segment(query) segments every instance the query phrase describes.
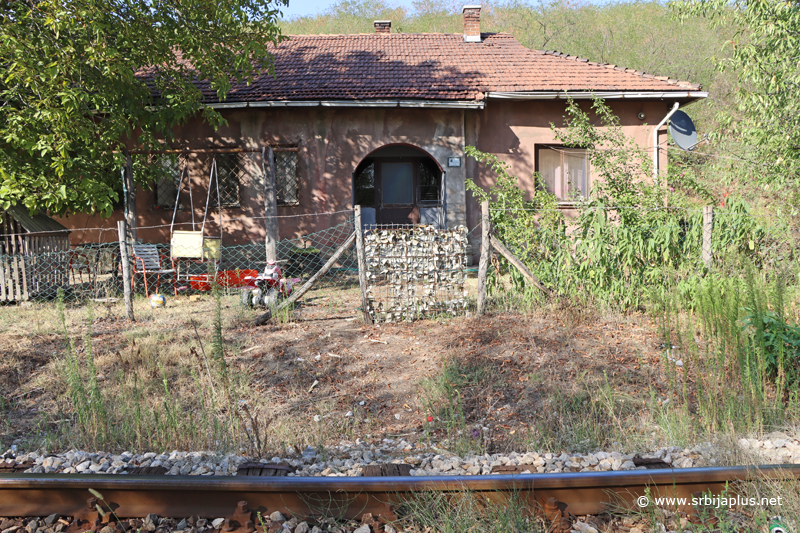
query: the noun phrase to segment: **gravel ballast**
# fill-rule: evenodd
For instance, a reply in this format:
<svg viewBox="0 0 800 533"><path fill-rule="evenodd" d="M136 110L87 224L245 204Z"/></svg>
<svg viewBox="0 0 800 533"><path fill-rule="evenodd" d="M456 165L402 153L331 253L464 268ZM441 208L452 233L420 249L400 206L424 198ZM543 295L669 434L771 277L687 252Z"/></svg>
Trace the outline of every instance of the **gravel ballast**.
<svg viewBox="0 0 800 533"><path fill-rule="evenodd" d="M163 467L168 475L209 475L225 476L236 475L239 465L255 462L288 464L294 471L289 476L359 476L363 466L390 463L411 465L411 476L450 475L490 475L494 467L518 467L518 473L544 473L633 470L646 468L633 464L636 454L602 451L584 454L523 452L517 453L457 456L431 445L387 438L378 443L366 443L358 439L353 443L344 442L337 446L324 447L324 451L309 447L299 452L290 450L282 456L258 458L210 452L133 453L127 452L117 454L71 450L63 453L51 454L44 452L18 452L12 448L3 454L0 467L30 464L25 473L105 474L121 474L135 467ZM764 464L800 464L800 439L781 433L773 433L762 439L743 438L738 441L739 448ZM713 446L705 445L692 448L666 447L647 453L637 454L644 459L656 459L676 469L719 465Z"/></svg>

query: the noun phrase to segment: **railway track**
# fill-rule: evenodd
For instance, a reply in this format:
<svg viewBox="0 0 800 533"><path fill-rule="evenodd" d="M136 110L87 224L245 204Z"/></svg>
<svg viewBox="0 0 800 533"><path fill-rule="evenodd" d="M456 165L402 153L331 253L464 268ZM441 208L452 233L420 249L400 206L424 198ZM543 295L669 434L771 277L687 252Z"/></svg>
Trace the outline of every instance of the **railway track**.
<svg viewBox="0 0 800 533"><path fill-rule="evenodd" d="M436 491L453 494L468 491L486 503L499 503L513 495L526 505L544 510L550 520L560 520L571 515L593 515L608 511L609 507L635 509L637 499L648 493L651 498L670 497L691 499L699 493L719 495L728 484L760 478L781 479L800 479L800 465L772 465L756 467L726 467L599 472L476 476L395 477L236 477L28 474L0 474L0 516L20 516L42 517L56 513L80 521L82 531L99 529L105 519L96 510L97 501L89 490L101 492L103 508L111 508L119 519L141 517L154 513L161 516L227 517L223 532L253 532L258 512L266 516L275 511L288 515L307 517L333 511L341 518L357 518L369 514L384 522L396 519L395 506L405 498L422 491ZM691 513L695 510L690 504L677 506L680 511Z"/></svg>

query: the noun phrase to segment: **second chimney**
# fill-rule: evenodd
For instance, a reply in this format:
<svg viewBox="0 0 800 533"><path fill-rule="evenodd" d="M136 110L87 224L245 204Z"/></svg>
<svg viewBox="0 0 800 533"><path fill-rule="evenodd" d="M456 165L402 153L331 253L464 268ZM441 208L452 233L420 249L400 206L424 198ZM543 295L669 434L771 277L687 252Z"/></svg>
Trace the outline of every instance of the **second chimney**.
<svg viewBox="0 0 800 533"><path fill-rule="evenodd" d="M387 20L375 20L374 23L375 33L380 34L386 34L390 33L391 25L391 21Z"/></svg>
<svg viewBox="0 0 800 533"><path fill-rule="evenodd" d="M462 10L464 21L464 41L469 42L481 42L480 19L481 5L465 5Z"/></svg>

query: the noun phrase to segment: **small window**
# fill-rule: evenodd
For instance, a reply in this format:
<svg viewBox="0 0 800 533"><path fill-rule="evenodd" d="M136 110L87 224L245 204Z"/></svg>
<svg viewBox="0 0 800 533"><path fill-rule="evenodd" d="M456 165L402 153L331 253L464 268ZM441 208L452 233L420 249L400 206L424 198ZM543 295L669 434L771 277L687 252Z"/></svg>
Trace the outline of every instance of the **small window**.
<svg viewBox="0 0 800 533"><path fill-rule="evenodd" d="M370 162L358 170L356 177L355 186L356 204L365 207L374 207L375 197L375 162Z"/></svg>
<svg viewBox="0 0 800 533"><path fill-rule="evenodd" d="M430 160L422 160L419 164L420 200L421 206L426 207L437 207L441 205L441 173Z"/></svg>
<svg viewBox="0 0 800 533"><path fill-rule="evenodd" d="M298 156L296 151L281 151L277 150L274 152L276 173L276 201L278 205L299 205L299 200Z"/></svg>
<svg viewBox="0 0 800 533"><path fill-rule="evenodd" d="M571 202L588 198L590 184L588 171L589 165L586 149L559 147L538 147L537 152L537 168L542 177L548 191L553 194L562 202Z"/></svg>
<svg viewBox="0 0 800 533"><path fill-rule="evenodd" d="M167 208L172 209L175 204L181 175L182 165L182 159L176 155L170 154L162 154L148 162L148 167L155 183L155 206L158 208Z"/></svg>
<svg viewBox="0 0 800 533"><path fill-rule="evenodd" d="M227 208L240 206L240 183L243 172L241 159L239 153L222 153L215 156L217 165L216 172L217 180L219 187L219 192L220 206ZM216 184L212 182L211 199L211 204L217 208L217 197Z"/></svg>

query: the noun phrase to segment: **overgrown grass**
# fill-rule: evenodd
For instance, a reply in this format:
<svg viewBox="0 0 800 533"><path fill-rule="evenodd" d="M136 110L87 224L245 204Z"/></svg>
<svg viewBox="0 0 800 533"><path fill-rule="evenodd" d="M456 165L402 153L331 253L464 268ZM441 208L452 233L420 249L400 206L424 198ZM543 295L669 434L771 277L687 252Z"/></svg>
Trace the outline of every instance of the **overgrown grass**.
<svg viewBox="0 0 800 533"><path fill-rule="evenodd" d="M464 392L474 393L474 390L486 384L490 376L485 368L478 364L465 362L455 356L449 356L442 359L442 371L437 375L423 380L420 384L423 410L429 421L425 428L426 435L430 440L431 432L446 439L449 448L458 454L475 453L483 453L485 444L482 432L476 428L468 428L464 402Z"/></svg>
<svg viewBox="0 0 800 533"><path fill-rule="evenodd" d="M396 510L406 531L414 532L461 533L471 531L488 531L510 533L528 533L548 531L548 524L534 514L532 508L518 493L496 494L486 499L478 494L466 491L452 493L428 492L422 491L401 502Z"/></svg>
<svg viewBox="0 0 800 533"><path fill-rule="evenodd" d="M584 453L621 447L636 448L636 443L641 440L639 433L642 428L638 417L639 411L634 402L625 399L609 382L606 375L600 384L591 386L584 382L580 383L578 391L566 391L556 390L549 396L549 404L529 435L528 448L532 450L548 450Z"/></svg>
<svg viewBox="0 0 800 533"><path fill-rule="evenodd" d="M740 277L709 275L697 285L692 309L686 310L675 298L667 302L664 308L662 327L670 356L665 363L671 371L670 385L686 416L695 421L700 432L711 434L722 431L760 433L800 419L800 400L796 386L798 358L797 345L800 339L791 336L798 318L796 288L787 288L786 280L793 275L788 272L764 273L749 267ZM680 360L684 367L680 378L676 365Z"/></svg>
<svg viewBox="0 0 800 533"><path fill-rule="evenodd" d="M225 340L223 334L221 295L216 291L213 308L212 333L209 343L211 363L206 359L202 338L190 339L195 332L155 331L139 327L126 334L130 345L116 353L117 370L104 375L99 372L93 351L92 328L94 313L91 305L86 305L84 332L80 344L69 332L63 299L58 302L58 313L65 341L65 354L55 362L60 381L55 384L58 409L57 421L48 430L45 438L49 449L70 447L100 449L208 449L223 450L246 449L256 452L264 444L261 434L265 429L252 414L245 401L240 399L246 383L232 378L225 362Z"/></svg>

